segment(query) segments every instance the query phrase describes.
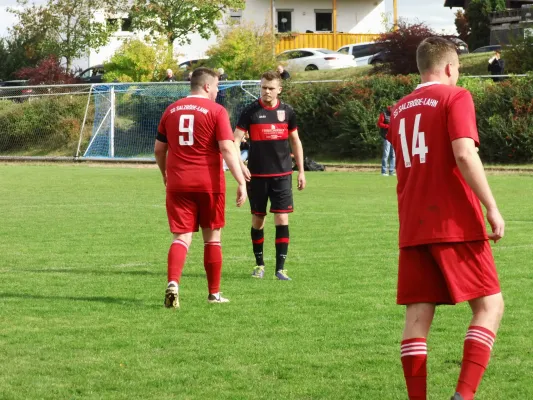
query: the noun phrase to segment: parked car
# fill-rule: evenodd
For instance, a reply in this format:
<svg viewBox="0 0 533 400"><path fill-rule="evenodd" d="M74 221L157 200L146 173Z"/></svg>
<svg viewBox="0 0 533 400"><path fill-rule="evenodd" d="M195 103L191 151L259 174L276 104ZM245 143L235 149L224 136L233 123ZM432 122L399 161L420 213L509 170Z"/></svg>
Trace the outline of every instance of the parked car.
<svg viewBox="0 0 533 400"><path fill-rule="evenodd" d="M289 50L281 53L276 57L279 62L286 63L287 70L291 71L306 70L304 71L334 69L352 67L356 66L353 55L342 54L328 49L320 48L302 48L300 49Z"/></svg>
<svg viewBox="0 0 533 400"><path fill-rule="evenodd" d="M29 96L33 93L33 89L29 86L28 80L13 80L1 82L0 90L0 99L8 99L19 102L23 101L28 100Z"/></svg>
<svg viewBox="0 0 533 400"><path fill-rule="evenodd" d="M492 52L497 50L501 51L502 46L500 45L489 45L487 46L480 47L471 52L474 53L479 53Z"/></svg>
<svg viewBox="0 0 533 400"><path fill-rule="evenodd" d="M338 53L352 55L357 66L368 65L370 60L374 55L380 51L380 46L373 42L365 42L367 43L349 44L344 46L337 50Z"/></svg>
<svg viewBox="0 0 533 400"><path fill-rule="evenodd" d="M196 68L200 67L205 66L206 62L207 62L208 58L201 58L197 59L192 59L184 61L178 64L179 70L180 68L181 79L183 80L187 80L188 78L189 72L193 71ZM177 72L175 75L179 78L179 74Z"/></svg>
<svg viewBox="0 0 533 400"><path fill-rule="evenodd" d="M448 40L450 40L456 44L457 50L459 55L467 54L469 53L469 49L467 43L460 39L455 37L453 37Z"/></svg>
<svg viewBox="0 0 533 400"><path fill-rule="evenodd" d="M81 83L102 83L103 79L103 76L105 72L103 64L99 64L88 68L84 70L80 73L77 76Z"/></svg>

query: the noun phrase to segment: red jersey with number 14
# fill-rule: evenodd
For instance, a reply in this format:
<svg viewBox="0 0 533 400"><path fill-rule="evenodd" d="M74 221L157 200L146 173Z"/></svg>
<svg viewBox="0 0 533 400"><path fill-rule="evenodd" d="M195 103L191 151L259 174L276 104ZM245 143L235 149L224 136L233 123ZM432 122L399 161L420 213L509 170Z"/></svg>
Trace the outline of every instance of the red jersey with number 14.
<svg viewBox="0 0 533 400"><path fill-rule="evenodd" d="M479 145L474 105L471 94L465 89L434 83L420 85L414 92L400 100L392 109L390 126L387 138L391 143L396 153L398 210L400 223L399 242L400 247L443 242L461 242L487 239L484 217L479 200L464 179L456 164L451 142L460 138L472 138Z"/></svg>
<svg viewBox="0 0 533 400"><path fill-rule="evenodd" d="M233 141L233 134L228 115L224 107L206 98L198 96L190 96L179 100L168 107L162 117L159 125L157 139L168 143L168 153L166 165L167 183L167 192L188 192L225 193L225 181L222 166L222 157L218 145L218 141L223 140Z"/></svg>

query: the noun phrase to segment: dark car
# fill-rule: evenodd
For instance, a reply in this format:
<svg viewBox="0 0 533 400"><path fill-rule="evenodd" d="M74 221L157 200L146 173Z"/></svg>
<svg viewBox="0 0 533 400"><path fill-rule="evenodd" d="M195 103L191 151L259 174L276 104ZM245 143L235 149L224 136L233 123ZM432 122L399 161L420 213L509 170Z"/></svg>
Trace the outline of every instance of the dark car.
<svg viewBox="0 0 533 400"><path fill-rule="evenodd" d="M0 90L0 99L7 99L20 102L27 100L33 92L32 88L26 86L29 86L28 80L12 80L10 81L6 81L1 83Z"/></svg>
<svg viewBox="0 0 533 400"><path fill-rule="evenodd" d="M500 45L490 45L486 46L480 47L471 52L474 53L481 53L490 52L497 51L495 50L501 51L502 46Z"/></svg>
<svg viewBox="0 0 533 400"><path fill-rule="evenodd" d="M193 71L196 68L201 67L206 65L207 59L191 59L193 60L188 60L178 64L178 66L181 72L182 77L183 81L188 79L189 72Z"/></svg>
<svg viewBox="0 0 533 400"><path fill-rule="evenodd" d="M84 70L80 73L77 76L81 83L102 83L104 72L105 74L104 66L100 64L101 65L96 65L88 68Z"/></svg>

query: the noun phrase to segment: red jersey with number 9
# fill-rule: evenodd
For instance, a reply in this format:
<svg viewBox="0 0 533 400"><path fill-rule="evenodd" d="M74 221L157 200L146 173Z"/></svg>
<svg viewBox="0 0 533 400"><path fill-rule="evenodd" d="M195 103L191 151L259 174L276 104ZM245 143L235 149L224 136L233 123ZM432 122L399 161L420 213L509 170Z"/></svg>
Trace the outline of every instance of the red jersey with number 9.
<svg viewBox="0 0 533 400"><path fill-rule="evenodd" d="M168 154L166 163L167 187L167 192L188 192L225 193L225 181L222 167L223 163L222 158L218 145L218 141L223 140L233 141L233 134L228 115L224 107L206 98L198 96L190 96L179 100L172 104L165 110L159 125L157 139L168 143Z"/></svg>
<svg viewBox="0 0 533 400"><path fill-rule="evenodd" d="M392 109L390 126L387 137L396 152L398 209L400 226L399 239L399 248L431 243L452 242L462 242L488 239L485 226L484 218L479 199L465 181L456 163L451 142L460 138L471 138L479 146L474 104L470 92L463 88L434 83L420 84L414 92L400 100Z"/></svg>

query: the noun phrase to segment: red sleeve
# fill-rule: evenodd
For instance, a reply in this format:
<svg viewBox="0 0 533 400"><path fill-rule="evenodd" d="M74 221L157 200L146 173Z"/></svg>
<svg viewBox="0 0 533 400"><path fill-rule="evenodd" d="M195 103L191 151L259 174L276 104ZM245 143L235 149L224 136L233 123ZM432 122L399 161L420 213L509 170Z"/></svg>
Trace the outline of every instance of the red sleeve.
<svg viewBox="0 0 533 400"><path fill-rule="evenodd" d="M477 146L479 146L479 138L476 121L475 106L470 92L466 90L462 90L449 99L447 120L450 142L460 138L472 138Z"/></svg>
<svg viewBox="0 0 533 400"><path fill-rule="evenodd" d="M165 125L166 119L168 114L166 110L165 111L162 116L158 127L158 133L164 136L168 135L167 134Z"/></svg>
<svg viewBox="0 0 533 400"><path fill-rule="evenodd" d="M389 125L384 122L385 120L385 118L384 113L380 113L378 121L377 126L384 129L388 129Z"/></svg>
<svg viewBox="0 0 533 400"><path fill-rule="evenodd" d="M234 137L230 122L229 117L225 108L222 107L216 117L216 127L215 125L216 139L218 141L225 140L229 140L233 141Z"/></svg>

